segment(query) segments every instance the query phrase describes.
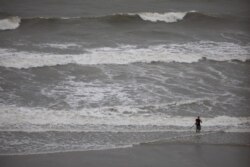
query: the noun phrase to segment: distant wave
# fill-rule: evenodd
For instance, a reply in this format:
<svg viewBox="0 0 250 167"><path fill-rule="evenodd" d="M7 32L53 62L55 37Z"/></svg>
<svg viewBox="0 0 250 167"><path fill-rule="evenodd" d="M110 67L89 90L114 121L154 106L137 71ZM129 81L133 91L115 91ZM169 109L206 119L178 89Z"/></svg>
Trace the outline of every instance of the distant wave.
<svg viewBox="0 0 250 167"><path fill-rule="evenodd" d="M155 23L159 22L172 23L178 22L184 20L191 20L193 21L195 19L199 20L204 19L219 19L219 18L194 11L190 11L188 12L167 12L163 13L151 12L128 13L119 13L111 15L102 16L84 17L41 17L23 18L23 20L30 21L34 20L47 21L54 21L58 20L59 21L68 20L81 21L94 20L105 21L115 23L128 22L135 21L143 21Z"/></svg>
<svg viewBox="0 0 250 167"><path fill-rule="evenodd" d="M128 13L119 13L111 15L102 16L86 17L38 17L24 18L22 19L29 20L38 20L36 19L45 20L84 20L93 19L97 20L116 21L128 21L140 19L144 21L156 22L160 21L162 22L171 23L179 21L183 19L188 14L196 13L196 11L192 11L188 12L168 12L164 13L150 12Z"/></svg>
<svg viewBox="0 0 250 167"><path fill-rule="evenodd" d="M159 22L171 24L170 23L182 22L180 21L188 20L192 22L203 20L209 20L220 21L222 18L211 16L201 13L194 11L190 11L188 12L167 12L163 13L151 12L127 13L121 13L110 15L103 16L83 17L82 16L76 17L27 17L21 18L17 16L13 17L7 17L3 19L0 20L0 30L8 30L15 29L19 27L21 23L21 19L23 24L35 22L35 23L44 24L56 23L57 21L63 24L71 24L75 22L75 23L79 24L81 21L86 22L91 21L89 20L94 20L102 22L107 22L112 24L127 23L131 23L129 24L140 22L144 22L159 23Z"/></svg>
<svg viewBox="0 0 250 167"><path fill-rule="evenodd" d="M2 19L0 19L0 30L10 30L18 28L20 26L21 20L19 17L15 16L11 17L9 17Z"/></svg>
<svg viewBox="0 0 250 167"><path fill-rule="evenodd" d="M35 20L83 20L89 20L118 21L122 22L123 21L128 21L137 20L139 19L143 21L157 22L161 22L172 23L176 22L193 17L208 18L217 18L214 16L212 16L197 12L198 11L190 11L188 12L168 12L162 13L152 12L148 12L128 13L118 13L110 15L101 16L85 17L81 16L75 17L48 17L44 16L38 17L31 17L21 18L24 20L30 20L28 21Z"/></svg>
<svg viewBox="0 0 250 167"><path fill-rule="evenodd" d="M108 47L90 49L84 50L87 52L80 54L63 54L47 53L33 52L17 51L9 49L0 49L0 66L6 67L23 68L29 68L36 67L49 66L62 65L72 63L85 65L102 64L126 64L140 62L144 63L159 62L180 62L189 63L196 62L204 58L211 60L220 61L225 61L236 60L245 61L250 59L249 52L250 54L250 46L242 46L237 44L224 42L200 41L202 42L193 42L182 44L176 44L160 45L150 46L146 48L139 48L136 46L128 45L124 45L117 47L112 48Z"/></svg>

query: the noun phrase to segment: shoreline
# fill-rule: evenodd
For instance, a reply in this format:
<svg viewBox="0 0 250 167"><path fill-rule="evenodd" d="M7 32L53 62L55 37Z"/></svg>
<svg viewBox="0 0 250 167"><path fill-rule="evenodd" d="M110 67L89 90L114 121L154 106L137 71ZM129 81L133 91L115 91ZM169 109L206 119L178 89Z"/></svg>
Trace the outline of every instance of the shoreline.
<svg viewBox="0 0 250 167"><path fill-rule="evenodd" d="M78 151L51 153L23 155L0 155L0 163L1 167L34 167L32 166L40 167L44 166L48 167L57 166L64 167L69 166L76 167L80 166L97 167L101 166L106 167L113 167L117 166L121 167L130 166L128 167L152 166L161 167L169 166L173 167L178 166L187 166L185 167L198 166L206 167L215 166L222 166L233 167L237 166L246 167L250 165L250 147L248 146L231 145L227 144L225 145L203 144L190 144L162 143L154 144L133 145L133 147L101 150Z"/></svg>
<svg viewBox="0 0 250 167"><path fill-rule="evenodd" d="M173 145L171 144L178 145L192 145L223 146L232 147L230 146L243 147L250 147L250 133L225 133L220 131L215 133L211 133L203 132L198 134L196 133L183 135L177 134L164 134L169 137L154 139L150 139L146 141L142 141L137 143L129 143L118 145L104 145L101 147L84 147L84 141L78 141L78 147L67 147L62 144L70 145L70 141L66 138L64 139L64 143L61 143L56 147L59 149L50 149L46 147L46 143L44 146L33 145L33 150L29 148L25 148L24 145L18 146L20 145L11 145L12 141L9 142L10 144L3 142L3 149L5 145L5 149L0 150L0 156L24 156L35 155L54 154L67 153L78 152L101 151L107 151L111 150L131 148L135 147L155 145ZM0 134L2 136L6 136L6 138L3 138L2 141L8 141L13 139L13 137L9 138L7 136L16 136L22 139L23 137L28 138L33 141L37 141L37 134L33 134L33 138L31 138L29 133L19 134L6 133ZM74 136L79 134L72 133L60 134L59 137L63 135L70 136L74 139ZM109 139L112 140L116 136L112 136L114 137ZM91 133L90 138L92 134Z"/></svg>
<svg viewBox="0 0 250 167"><path fill-rule="evenodd" d="M159 145L178 145L182 146L188 145L192 145L196 146L197 145L212 146L216 146L221 147L219 146L237 147L249 147L250 150L250 144L226 144L228 143L222 144L216 144L204 143L178 142L164 142L160 141L158 142L152 142L136 144L132 144L131 146L124 146L112 148L97 149L81 150L71 150L48 152L29 153L23 153L3 154L0 153L0 160L1 158L1 157L14 156L29 156L38 155L53 154L76 153L80 153L100 151L108 151L126 149L130 149L136 147L144 146Z"/></svg>

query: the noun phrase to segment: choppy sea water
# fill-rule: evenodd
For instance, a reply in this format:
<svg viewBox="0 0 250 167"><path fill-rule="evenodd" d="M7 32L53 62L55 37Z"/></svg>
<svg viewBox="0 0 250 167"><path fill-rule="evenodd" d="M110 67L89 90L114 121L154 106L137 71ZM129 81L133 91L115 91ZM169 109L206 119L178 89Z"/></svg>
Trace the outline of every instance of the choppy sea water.
<svg viewBox="0 0 250 167"><path fill-rule="evenodd" d="M55 1L22 1L21 5L15 0L3 1L0 10L0 143L0 154L21 154L114 148L130 146L136 144L167 139L178 141L183 137L190 142L222 144L249 144L248 136L250 129L250 95L249 80L250 63L249 2L242 0L229 3L225 0L213 1L159 1L137 0L129 2L124 0L106 1L104 6L101 0L89 1L63 1L59 4ZM194 138L194 119L199 115L203 119L202 130L204 134L201 139ZM214 134L219 135L214 139Z"/></svg>

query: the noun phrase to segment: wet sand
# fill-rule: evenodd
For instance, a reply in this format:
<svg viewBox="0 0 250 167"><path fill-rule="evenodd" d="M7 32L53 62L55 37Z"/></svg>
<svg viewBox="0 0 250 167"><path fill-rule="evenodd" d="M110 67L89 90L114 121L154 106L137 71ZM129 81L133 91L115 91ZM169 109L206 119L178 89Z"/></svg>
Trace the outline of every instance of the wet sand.
<svg viewBox="0 0 250 167"><path fill-rule="evenodd" d="M168 166L173 167L181 166L190 167L222 167L220 166L229 167L250 167L250 146L224 145L215 145L193 144L166 144L148 144L135 146L130 148L126 148L106 150L101 150L78 152L54 153L30 155L10 155L0 156L0 166L3 167L68 167L138 167L164 167Z"/></svg>

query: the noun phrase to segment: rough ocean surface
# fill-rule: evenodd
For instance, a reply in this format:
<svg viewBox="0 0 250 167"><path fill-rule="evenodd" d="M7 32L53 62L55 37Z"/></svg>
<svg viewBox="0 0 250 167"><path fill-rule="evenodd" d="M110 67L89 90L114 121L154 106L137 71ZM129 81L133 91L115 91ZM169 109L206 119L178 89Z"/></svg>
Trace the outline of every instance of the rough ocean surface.
<svg viewBox="0 0 250 167"><path fill-rule="evenodd" d="M71 0L61 0L59 4L57 0L24 0L20 2L16 0L1 0L0 11L0 145L0 154L24 154L81 150L89 150L125 147L137 144L168 139L177 142L187 141L191 142L223 144L250 144L249 138L250 126L250 74L250 3L246 0L210 0L192 0L188 1L174 0L104 0ZM198 141L188 139L194 135L194 120L199 114L203 121L202 128L203 138ZM208 140L215 134L222 134L215 140Z"/></svg>

